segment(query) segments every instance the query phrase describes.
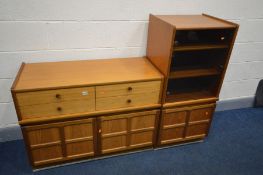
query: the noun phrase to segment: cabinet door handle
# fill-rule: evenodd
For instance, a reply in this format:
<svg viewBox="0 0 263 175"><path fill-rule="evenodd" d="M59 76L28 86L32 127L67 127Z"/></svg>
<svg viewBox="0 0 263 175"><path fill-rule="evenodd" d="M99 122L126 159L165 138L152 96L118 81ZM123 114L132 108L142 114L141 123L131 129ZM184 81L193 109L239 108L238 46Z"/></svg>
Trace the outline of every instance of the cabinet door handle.
<svg viewBox="0 0 263 175"><path fill-rule="evenodd" d="M100 128L98 132L101 133L102 130Z"/></svg>
<svg viewBox="0 0 263 175"><path fill-rule="evenodd" d="M205 111L205 115L208 115L210 113L206 112Z"/></svg>

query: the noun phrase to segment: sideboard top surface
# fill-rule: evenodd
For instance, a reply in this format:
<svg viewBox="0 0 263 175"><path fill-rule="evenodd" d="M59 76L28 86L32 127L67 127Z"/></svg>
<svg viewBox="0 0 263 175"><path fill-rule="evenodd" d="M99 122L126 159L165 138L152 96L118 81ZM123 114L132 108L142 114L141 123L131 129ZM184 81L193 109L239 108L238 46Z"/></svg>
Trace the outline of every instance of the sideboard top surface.
<svg viewBox="0 0 263 175"><path fill-rule="evenodd" d="M204 29L231 28L235 28L236 26L236 24L220 19L207 15L203 14L201 15L156 15L156 17L175 27L176 27L177 30L198 29Z"/></svg>
<svg viewBox="0 0 263 175"><path fill-rule="evenodd" d="M145 58L141 57L137 58L127 58L92 60L70 61L56 62L34 63L27 63L22 65L20 71L14 84L13 83L12 91L27 91L34 90L51 89L72 87L97 85L118 83L125 82L145 81L150 80L157 80L162 78L162 76L152 64Z"/></svg>

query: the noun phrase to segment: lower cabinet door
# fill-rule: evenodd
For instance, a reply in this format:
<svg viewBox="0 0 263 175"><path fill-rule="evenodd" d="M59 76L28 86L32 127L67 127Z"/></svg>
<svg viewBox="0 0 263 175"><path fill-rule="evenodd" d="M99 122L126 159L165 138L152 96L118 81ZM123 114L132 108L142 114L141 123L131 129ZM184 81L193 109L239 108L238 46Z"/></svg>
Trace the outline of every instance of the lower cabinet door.
<svg viewBox="0 0 263 175"><path fill-rule="evenodd" d="M66 150L66 157L70 159L73 158L77 158L89 156L93 156L94 154L94 150L93 123L93 119L85 119L87 120L82 120L78 121L65 123L63 127L64 131L65 144Z"/></svg>
<svg viewBox="0 0 263 175"><path fill-rule="evenodd" d="M152 110L154 111L136 112L137 113L124 114L109 116L101 117L99 118L100 122L100 127L99 132L100 130L101 153L103 154L115 152L128 150L134 148L153 146L155 140L156 124L156 118L158 114L159 114L157 110Z"/></svg>
<svg viewBox="0 0 263 175"><path fill-rule="evenodd" d="M186 110L182 109L167 109L162 112L162 118L160 132L160 144L164 144L168 143L177 142L183 139L184 139L185 128L186 126L188 113Z"/></svg>
<svg viewBox="0 0 263 175"><path fill-rule="evenodd" d="M212 116L215 106L215 104L208 104L204 105L194 106L167 109L163 110L161 118L161 121L158 144L166 144L176 142L184 141L194 139L203 138L207 135L209 128Z"/></svg>
<svg viewBox="0 0 263 175"><path fill-rule="evenodd" d="M62 122L32 126L23 127L23 133L26 143L31 161L33 166L39 166L47 164L54 163L71 159L89 156L93 156L94 154L93 119L86 119L84 120L79 120L67 122Z"/></svg>

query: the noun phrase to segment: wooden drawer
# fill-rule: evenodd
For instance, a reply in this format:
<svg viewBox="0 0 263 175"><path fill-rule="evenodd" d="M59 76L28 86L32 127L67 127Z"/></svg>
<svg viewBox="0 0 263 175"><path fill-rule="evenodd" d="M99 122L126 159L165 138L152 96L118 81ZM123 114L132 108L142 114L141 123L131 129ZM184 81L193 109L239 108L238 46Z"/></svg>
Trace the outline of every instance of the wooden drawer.
<svg viewBox="0 0 263 175"><path fill-rule="evenodd" d="M156 123L156 119L158 110L151 111L139 112L134 113L117 115L110 116L100 117L101 125L100 127L101 149L102 154L115 152L127 150L140 147L152 146L155 135L156 129L155 127Z"/></svg>
<svg viewBox="0 0 263 175"><path fill-rule="evenodd" d="M142 94L137 94L122 96L118 96L103 98L97 98L96 101L96 110L103 110L120 108L124 108L140 106L155 104L157 104L159 100L159 91L155 91L155 92L146 93Z"/></svg>
<svg viewBox="0 0 263 175"><path fill-rule="evenodd" d="M95 105L94 100L79 100L77 101L67 101L56 103L51 103L35 105L27 106L21 106L20 109L21 115L23 119L37 118L41 117L56 116L68 114L81 113L94 111L95 109Z"/></svg>
<svg viewBox="0 0 263 175"><path fill-rule="evenodd" d="M52 103L56 103L66 101L74 101L78 100L93 101L95 100L95 92L94 87L82 87L80 88L75 88L63 89L53 90L39 91L29 92L17 93L16 96L18 104L18 106L27 106L43 104Z"/></svg>
<svg viewBox="0 0 263 175"><path fill-rule="evenodd" d="M144 82L130 83L111 85L101 86L97 86L96 89L96 98L114 97L117 96L124 96L133 94L137 94L146 93L155 92L159 93L161 84L161 81L151 81L147 82Z"/></svg>

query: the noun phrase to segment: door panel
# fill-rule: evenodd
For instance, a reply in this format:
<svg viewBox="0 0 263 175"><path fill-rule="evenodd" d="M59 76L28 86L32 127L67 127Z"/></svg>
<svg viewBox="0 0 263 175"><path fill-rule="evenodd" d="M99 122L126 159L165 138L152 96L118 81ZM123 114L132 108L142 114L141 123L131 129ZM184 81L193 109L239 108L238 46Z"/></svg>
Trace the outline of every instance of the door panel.
<svg viewBox="0 0 263 175"><path fill-rule="evenodd" d="M34 161L34 165L38 165L60 161L63 159L62 150L62 149L60 145L55 145L57 146L40 147L42 148L33 149L32 152L32 157Z"/></svg>
<svg viewBox="0 0 263 175"><path fill-rule="evenodd" d="M163 110L161 119L161 123L158 144L166 144L176 142L180 142L188 140L199 139L203 138L207 135L215 106L215 104L204 104L200 105L192 106L176 107Z"/></svg>
<svg viewBox="0 0 263 175"><path fill-rule="evenodd" d="M94 155L93 142L92 140L89 140L85 141L81 141L77 142L69 143L66 145L67 157L72 158L79 157L90 156Z"/></svg>
<svg viewBox="0 0 263 175"><path fill-rule="evenodd" d="M184 138L184 133L185 127L175 127L177 128L172 128L164 129L162 132L162 134L161 139L162 137L161 143L168 143L172 142L177 141Z"/></svg>
<svg viewBox="0 0 263 175"><path fill-rule="evenodd" d="M153 145L152 144L153 131L148 131L144 132L136 133L131 134L130 139L131 139L130 142L130 147L140 147L149 145Z"/></svg>
<svg viewBox="0 0 263 175"><path fill-rule="evenodd" d="M62 161L70 159L94 155L94 138L93 127L94 119L85 119L81 120L78 120L66 122L56 122L48 124L39 125L23 127L23 132L25 137L26 143L28 146L28 151L34 166L38 166L46 164L51 163Z"/></svg>
<svg viewBox="0 0 263 175"><path fill-rule="evenodd" d="M130 149L139 147L152 146L153 144L155 128L155 122L157 113L157 109L153 111L140 112L110 116L100 117L101 129L100 137L101 139L101 150L102 154L107 153L121 151L129 150Z"/></svg>
<svg viewBox="0 0 263 175"><path fill-rule="evenodd" d="M205 136L208 130L209 126L209 124L207 123L201 123L199 124L189 125L187 129L186 136L186 137L201 136Z"/></svg>

